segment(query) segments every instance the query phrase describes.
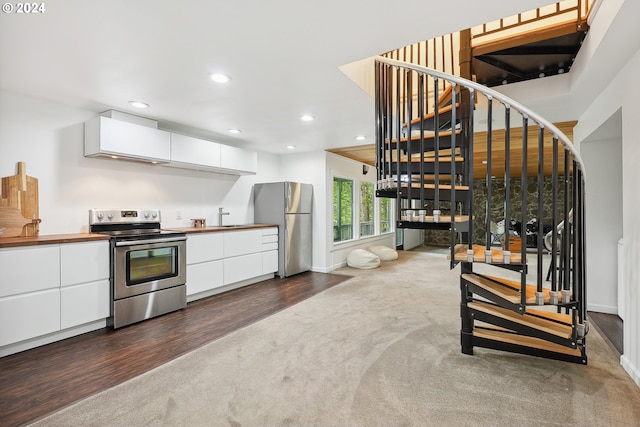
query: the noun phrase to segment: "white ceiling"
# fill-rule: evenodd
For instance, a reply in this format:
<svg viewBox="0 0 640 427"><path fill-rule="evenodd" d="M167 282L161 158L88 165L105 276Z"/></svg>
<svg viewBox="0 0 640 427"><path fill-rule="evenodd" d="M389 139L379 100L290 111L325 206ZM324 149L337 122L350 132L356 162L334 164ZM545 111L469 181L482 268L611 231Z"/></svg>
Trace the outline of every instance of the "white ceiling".
<svg viewBox="0 0 640 427"><path fill-rule="evenodd" d="M304 0L132 0L58 0L44 2L46 10L41 14L23 15L4 13L0 15L0 89L42 98L97 113L111 108L159 120L161 127L236 145L273 153L285 153L287 144L297 145L299 152L356 145L355 135L366 135L373 143L374 131L373 100L339 70L340 66L421 40L448 33L551 3L547 0L521 0L514 2L499 0L402 0L391 2L380 0L327 0L315 2ZM209 80L209 74L218 71L226 72L234 80L227 86L216 85ZM141 100L152 105L148 110L136 110L128 105L129 100ZM303 113L315 115L316 121L305 123L297 118ZM228 134L230 128L243 129L239 135Z"/></svg>

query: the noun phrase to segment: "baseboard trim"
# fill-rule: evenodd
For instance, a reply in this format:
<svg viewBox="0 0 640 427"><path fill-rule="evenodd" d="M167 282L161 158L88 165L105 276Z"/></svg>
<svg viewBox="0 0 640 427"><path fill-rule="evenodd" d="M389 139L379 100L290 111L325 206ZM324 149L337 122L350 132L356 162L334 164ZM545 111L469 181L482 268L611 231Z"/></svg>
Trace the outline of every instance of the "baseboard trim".
<svg viewBox="0 0 640 427"><path fill-rule="evenodd" d="M632 364L630 360L623 354L620 359L620 363L625 370L630 376L636 384L640 387L640 369Z"/></svg>
<svg viewBox="0 0 640 427"><path fill-rule="evenodd" d="M617 315L618 313L618 308L617 306L613 306L597 304L593 304L587 303L587 311L591 311L596 312Z"/></svg>

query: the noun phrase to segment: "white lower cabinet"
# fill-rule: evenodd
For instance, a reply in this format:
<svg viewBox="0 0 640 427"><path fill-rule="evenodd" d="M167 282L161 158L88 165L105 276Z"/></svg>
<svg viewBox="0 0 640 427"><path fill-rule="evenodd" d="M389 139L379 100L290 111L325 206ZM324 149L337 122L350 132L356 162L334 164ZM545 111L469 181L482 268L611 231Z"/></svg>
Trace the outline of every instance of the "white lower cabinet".
<svg viewBox="0 0 640 427"><path fill-rule="evenodd" d="M0 269L7 279L0 281L0 347L12 345L20 345L19 351L29 348L28 344L20 343L27 340L39 339L43 336L59 332L69 334L65 329L87 324L106 319L109 315L110 304L109 281L109 241L56 244L0 249ZM0 355L11 354L11 349L0 349ZM52 334L49 342L55 341Z"/></svg>
<svg viewBox="0 0 640 427"><path fill-rule="evenodd" d="M55 332L60 331L60 288L46 290L13 296L0 299L0 347L6 345Z"/></svg>
<svg viewBox="0 0 640 427"><path fill-rule="evenodd" d="M223 260L216 260L214 261L204 262L187 266L187 294L188 296L214 289L224 285L223 276Z"/></svg>
<svg viewBox="0 0 640 427"><path fill-rule="evenodd" d="M61 282L61 330L106 318L110 313L109 270L109 243L105 241L95 242L72 243L60 245Z"/></svg>
<svg viewBox="0 0 640 427"><path fill-rule="evenodd" d="M64 329L87 323L108 317L110 313L109 303L110 299L109 279L100 281L71 286L62 287L60 293L60 328Z"/></svg>
<svg viewBox="0 0 640 427"><path fill-rule="evenodd" d="M228 290L234 287L242 286L263 280L278 270L278 258L277 227L267 227L238 230L234 230L206 233L208 232L190 233L187 237L187 296L198 295L190 300L212 295L221 291L216 289Z"/></svg>
<svg viewBox="0 0 640 427"><path fill-rule="evenodd" d="M258 252L253 254L245 255L224 259L224 284L227 285L246 280L262 275L262 253Z"/></svg>
<svg viewBox="0 0 640 427"><path fill-rule="evenodd" d="M278 269L278 250L272 250L270 251L262 252L262 273L267 274L276 272Z"/></svg>

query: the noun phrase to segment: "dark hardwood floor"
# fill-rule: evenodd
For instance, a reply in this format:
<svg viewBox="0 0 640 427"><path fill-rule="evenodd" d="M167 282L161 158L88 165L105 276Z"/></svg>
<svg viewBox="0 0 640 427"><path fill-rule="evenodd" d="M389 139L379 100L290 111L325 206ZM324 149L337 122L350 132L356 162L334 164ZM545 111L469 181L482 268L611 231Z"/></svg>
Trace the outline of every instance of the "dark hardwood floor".
<svg viewBox="0 0 640 427"><path fill-rule="evenodd" d="M116 330L106 328L16 354L0 358L0 426L8 427L25 425L80 400L121 383L161 365L243 327L255 322L347 280L350 276L308 272L284 279L277 278L190 303L185 309Z"/></svg>
<svg viewBox="0 0 640 427"><path fill-rule="evenodd" d="M592 312L588 312L589 319L593 325L610 347L617 355L619 357L624 354L623 337L623 322L619 316L611 314Z"/></svg>

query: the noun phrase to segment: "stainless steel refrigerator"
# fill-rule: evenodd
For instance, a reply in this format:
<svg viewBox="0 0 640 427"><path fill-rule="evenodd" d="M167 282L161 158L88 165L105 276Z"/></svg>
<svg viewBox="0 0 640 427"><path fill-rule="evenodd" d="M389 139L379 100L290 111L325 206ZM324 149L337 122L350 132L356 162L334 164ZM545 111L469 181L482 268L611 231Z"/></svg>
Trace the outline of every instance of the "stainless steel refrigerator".
<svg viewBox="0 0 640 427"><path fill-rule="evenodd" d="M279 228L278 247L279 251L279 264L278 275L283 278L310 270L312 259L312 197L313 189L311 184L305 184L286 181L288 182L263 183L254 185L254 222L259 223L277 224Z"/></svg>

